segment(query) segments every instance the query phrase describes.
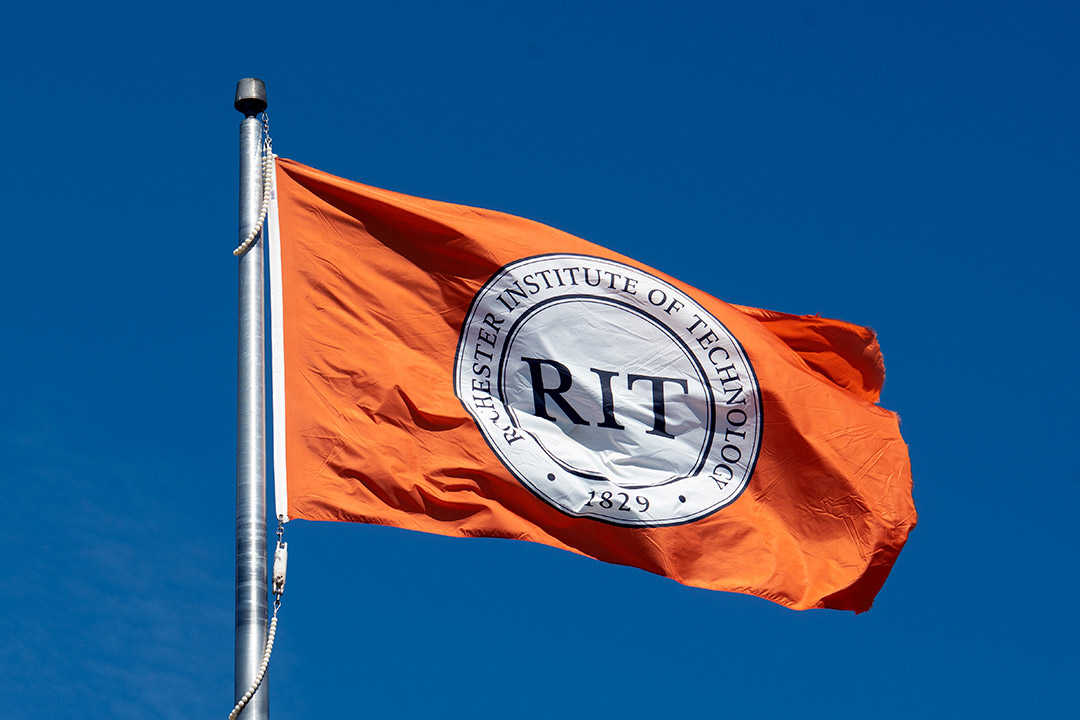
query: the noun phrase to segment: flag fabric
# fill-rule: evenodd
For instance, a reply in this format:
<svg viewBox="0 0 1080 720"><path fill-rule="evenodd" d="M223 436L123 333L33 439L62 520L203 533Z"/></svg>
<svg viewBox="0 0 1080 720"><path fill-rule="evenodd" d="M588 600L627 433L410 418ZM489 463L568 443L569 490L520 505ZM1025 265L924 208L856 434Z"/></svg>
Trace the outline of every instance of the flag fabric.
<svg viewBox="0 0 1080 720"><path fill-rule="evenodd" d="M868 609L915 524L909 458L894 414L876 405L884 378L882 357L873 331L843 322L731 305L622 255L544 225L502 213L412 197L355 183L282 159L277 161L270 237L275 481L278 512L281 517L373 523L451 536L520 538L666 576L686 585L756 595L792 608Z"/></svg>

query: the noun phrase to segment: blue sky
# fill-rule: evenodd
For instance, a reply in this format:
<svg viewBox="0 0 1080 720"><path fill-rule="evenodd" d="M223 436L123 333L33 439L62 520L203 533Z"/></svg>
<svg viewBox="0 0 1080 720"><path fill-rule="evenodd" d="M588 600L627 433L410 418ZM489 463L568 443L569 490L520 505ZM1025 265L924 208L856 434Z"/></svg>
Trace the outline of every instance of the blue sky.
<svg viewBox="0 0 1080 720"><path fill-rule="evenodd" d="M290 575L271 672L272 716L539 717L714 715L845 717L1060 716L1075 708L1078 567L1074 549L1080 475L1076 460L1078 346L1075 321L1080 145L1077 129L1080 11L1073 3L796 3L288 4L51 3L8 7L0 33L4 106L4 262L0 264L0 491L7 504L0 586L0 717L13 718L225 717L232 704L236 270L237 125L231 99L236 80L253 74L267 81L276 152L323 170L393 190L528 216L631 256L733 303L842 318L877 329L888 369L882 404L900 414L912 459L920 523L870 613L793 612L759 599L687 588L660 577L521 542L449 539L361 525L289 523Z"/></svg>

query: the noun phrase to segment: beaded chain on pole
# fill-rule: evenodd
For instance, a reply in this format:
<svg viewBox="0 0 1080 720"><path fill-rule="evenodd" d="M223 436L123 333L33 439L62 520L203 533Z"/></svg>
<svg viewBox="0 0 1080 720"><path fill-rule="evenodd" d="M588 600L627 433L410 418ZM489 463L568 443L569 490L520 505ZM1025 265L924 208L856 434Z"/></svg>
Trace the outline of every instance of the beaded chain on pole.
<svg viewBox="0 0 1080 720"><path fill-rule="evenodd" d="M277 542L274 558L272 587L275 598L273 605L273 614L270 620L265 648L259 668L251 686L237 703L229 715L229 720L235 720L257 691L262 682L268 668L276 634L278 615L285 583L287 563L287 543L283 542L284 521L279 516L277 532Z"/></svg>
<svg viewBox="0 0 1080 720"><path fill-rule="evenodd" d="M268 212L271 199L272 177L275 156L272 151L272 141L269 134L269 120L268 115L264 110L262 114L263 146L263 154L261 164L261 172L263 188L261 205L258 220L243 242L233 251L233 255L239 257L248 251L262 232Z"/></svg>

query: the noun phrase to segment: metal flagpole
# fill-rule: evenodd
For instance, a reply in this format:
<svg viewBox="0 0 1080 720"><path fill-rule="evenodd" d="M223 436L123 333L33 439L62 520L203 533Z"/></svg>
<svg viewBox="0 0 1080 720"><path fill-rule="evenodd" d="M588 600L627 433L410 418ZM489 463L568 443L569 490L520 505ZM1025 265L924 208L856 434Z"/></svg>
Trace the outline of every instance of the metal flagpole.
<svg viewBox="0 0 1080 720"><path fill-rule="evenodd" d="M264 243L258 242L239 257L238 420L237 454L235 657L234 672L235 701L239 701L251 685L260 665L268 627L267 543L265 469L264 292ZM262 125L256 116L267 107L265 83L257 78L243 78L237 85L234 107L245 115L240 127L239 237L242 241L255 226L259 217L262 195L261 153L262 147ZM266 720L269 716L268 689L265 680L240 716L248 720Z"/></svg>

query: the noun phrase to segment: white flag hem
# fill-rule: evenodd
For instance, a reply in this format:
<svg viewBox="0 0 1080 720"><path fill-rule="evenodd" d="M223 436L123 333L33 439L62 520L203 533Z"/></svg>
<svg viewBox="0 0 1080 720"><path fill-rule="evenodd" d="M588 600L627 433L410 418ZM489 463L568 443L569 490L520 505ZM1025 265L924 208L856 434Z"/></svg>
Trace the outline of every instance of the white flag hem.
<svg viewBox="0 0 1080 720"><path fill-rule="evenodd" d="M270 266L271 318L271 361L272 413L274 482L276 516L283 522L289 521L286 464L285 431L285 401L283 335L282 282L277 186L277 169L275 160L271 180L271 198L268 212L269 230L267 234Z"/></svg>

